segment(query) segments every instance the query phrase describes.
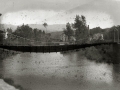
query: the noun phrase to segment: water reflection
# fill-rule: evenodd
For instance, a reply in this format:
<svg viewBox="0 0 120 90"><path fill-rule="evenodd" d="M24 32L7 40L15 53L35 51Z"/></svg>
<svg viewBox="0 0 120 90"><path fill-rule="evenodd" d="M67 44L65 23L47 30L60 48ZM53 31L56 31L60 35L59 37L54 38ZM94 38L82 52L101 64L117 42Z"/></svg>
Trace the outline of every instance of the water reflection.
<svg viewBox="0 0 120 90"><path fill-rule="evenodd" d="M80 52L69 52L65 53L44 53L46 54L40 53L25 53L19 54L13 57L11 57L7 59L2 62L3 68L1 67L2 72L4 76L4 77L8 77L13 79L14 80L16 84L22 85L24 88L28 88L32 90L41 90L39 89L46 90L70 90L102 90L100 89L105 90L107 89L112 90L116 87L112 87L115 85L119 83L120 82L116 82L117 78L120 78L120 76L118 72L120 71L120 68L115 68L115 66L102 63L96 63L88 60L83 56L82 56ZM120 87L118 86L117 86L118 89Z"/></svg>
<svg viewBox="0 0 120 90"><path fill-rule="evenodd" d="M116 90L119 90L120 86L120 65L116 65L118 64L114 65L113 66L113 70L112 75L113 73L114 82L113 87L116 87Z"/></svg>

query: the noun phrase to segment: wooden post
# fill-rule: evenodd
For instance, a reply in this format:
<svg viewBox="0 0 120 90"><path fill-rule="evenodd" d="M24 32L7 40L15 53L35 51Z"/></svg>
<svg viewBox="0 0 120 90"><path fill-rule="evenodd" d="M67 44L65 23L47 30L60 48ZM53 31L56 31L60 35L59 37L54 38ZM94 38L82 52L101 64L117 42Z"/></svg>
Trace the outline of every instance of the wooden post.
<svg viewBox="0 0 120 90"><path fill-rule="evenodd" d="M114 43L115 41L115 29L114 31Z"/></svg>
<svg viewBox="0 0 120 90"><path fill-rule="evenodd" d="M115 64L119 64L120 62L120 48L119 50L120 46L119 44L113 44L113 52L112 63Z"/></svg>
<svg viewBox="0 0 120 90"><path fill-rule="evenodd" d="M10 34L10 39L9 43L11 46L11 36Z"/></svg>
<svg viewBox="0 0 120 90"><path fill-rule="evenodd" d="M51 50L51 48L50 50L51 46L49 46L49 54Z"/></svg>
<svg viewBox="0 0 120 90"><path fill-rule="evenodd" d="M44 52L44 45L43 47L43 54Z"/></svg>
<svg viewBox="0 0 120 90"><path fill-rule="evenodd" d="M88 34L90 37L90 32L89 25L88 26Z"/></svg>
<svg viewBox="0 0 120 90"><path fill-rule="evenodd" d="M119 43L119 28L118 30L118 45Z"/></svg>

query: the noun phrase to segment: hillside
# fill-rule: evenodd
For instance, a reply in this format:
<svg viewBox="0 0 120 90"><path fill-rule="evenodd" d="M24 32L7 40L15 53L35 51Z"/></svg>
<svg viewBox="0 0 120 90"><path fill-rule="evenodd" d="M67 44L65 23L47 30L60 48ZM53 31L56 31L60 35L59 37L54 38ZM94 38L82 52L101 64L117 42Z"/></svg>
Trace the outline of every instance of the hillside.
<svg viewBox="0 0 120 90"><path fill-rule="evenodd" d="M53 25L48 25L47 30L47 32L52 32L59 31L63 31L63 28L65 28L65 25L63 24L55 24ZM5 29L10 28L14 31L17 27L17 26L9 24L3 24L5 25L1 25L3 26L1 27ZM44 25L38 24L29 24L30 27L35 28L42 29L40 30L44 30L46 29L42 26Z"/></svg>
<svg viewBox="0 0 120 90"><path fill-rule="evenodd" d="M51 32L50 35L51 33L51 38L56 39L60 39L63 32L64 31L59 31L57 32Z"/></svg>

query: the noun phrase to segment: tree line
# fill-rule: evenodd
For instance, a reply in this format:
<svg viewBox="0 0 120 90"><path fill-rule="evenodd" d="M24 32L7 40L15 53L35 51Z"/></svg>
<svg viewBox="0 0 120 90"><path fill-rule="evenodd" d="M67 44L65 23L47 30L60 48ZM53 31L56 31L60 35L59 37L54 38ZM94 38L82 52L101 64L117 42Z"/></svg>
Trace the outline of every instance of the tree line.
<svg viewBox="0 0 120 90"><path fill-rule="evenodd" d="M66 28L64 28L63 32L68 38L68 42L74 42L74 41L72 41L71 37L75 37L75 43L79 44L90 43L89 38L95 34L100 33L102 33L104 36L104 40L113 41L118 39L118 36L120 36L120 31L119 33L120 28L119 24L118 26L114 26L110 28L105 29L99 28L101 27L97 27L90 29L89 28L87 24L86 25L86 20L85 16L81 15L82 16L76 15L75 20L74 18L74 23L69 23L69 21L66 25ZM20 26L19 25L13 33L13 30L9 28L8 27L7 32L15 35L18 36L28 39L29 39L28 42L26 39L26 44L30 44L30 42L29 40L34 41L43 42L51 42L51 37L50 39L51 34L50 33L46 33L47 31L47 25L48 27L47 23L44 23L43 25L46 29L46 31L40 29L34 28L34 29L32 28L28 25L24 25L24 24ZM13 44L17 43L19 44L21 43L22 45L23 39L17 39L17 37L13 36L8 34L8 35L7 39L3 40L4 37L2 33L0 31L0 42L2 43L4 41L8 43L11 39L11 43ZM36 44L35 42L34 44ZM41 44L40 42L39 44Z"/></svg>
<svg viewBox="0 0 120 90"><path fill-rule="evenodd" d="M68 42L71 42L71 38L72 36L75 37L76 41L74 41L78 44L91 43L90 38L94 36L94 35L100 33L98 34L103 34L104 38L104 41L113 41L118 39L119 38L120 40L120 25L111 27L112 28L108 28L102 29L101 27L97 27L90 29L89 30L89 26L86 24L86 20L85 16L81 15L82 16L76 15L74 22L75 23L71 23L70 25L69 21L66 25L66 27L63 31L64 33L68 38ZM98 40L92 42L101 42L99 38Z"/></svg>
<svg viewBox="0 0 120 90"><path fill-rule="evenodd" d="M0 40L2 43L4 38L4 43L9 44L24 44L22 43L26 44L30 44L32 43L36 44L35 41L39 42L40 45L40 42L45 42L47 37L48 37L49 34L45 34L47 33L43 30L35 28L34 29L29 26L30 25L23 25L25 24L22 25L17 27L15 31L14 32L11 28L7 28L7 30L6 30L8 33L6 40L5 38L5 34L3 37L3 34L0 34L1 40Z"/></svg>

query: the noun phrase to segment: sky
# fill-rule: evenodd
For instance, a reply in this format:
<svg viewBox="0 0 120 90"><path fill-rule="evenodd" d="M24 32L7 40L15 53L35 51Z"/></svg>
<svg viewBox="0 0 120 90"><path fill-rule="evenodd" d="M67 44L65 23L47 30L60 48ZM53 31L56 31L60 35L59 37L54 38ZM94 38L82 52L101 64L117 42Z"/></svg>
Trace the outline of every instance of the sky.
<svg viewBox="0 0 120 90"><path fill-rule="evenodd" d="M47 21L48 25L61 24L66 24L67 22L74 23L74 19L76 15L83 15L86 17L87 23L90 27L91 28L97 27L99 26L102 28L106 28L110 27L114 25L120 25L120 0L0 0L0 13L2 13L2 16L0 17L1 21L1 23L5 24L20 25L24 23L25 24L42 24Z"/></svg>

